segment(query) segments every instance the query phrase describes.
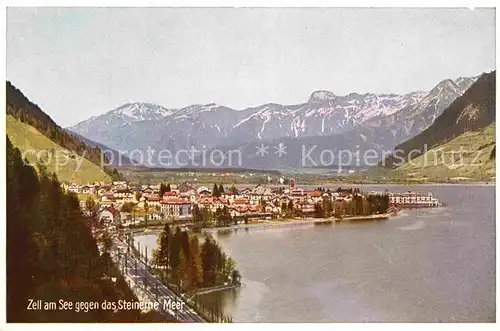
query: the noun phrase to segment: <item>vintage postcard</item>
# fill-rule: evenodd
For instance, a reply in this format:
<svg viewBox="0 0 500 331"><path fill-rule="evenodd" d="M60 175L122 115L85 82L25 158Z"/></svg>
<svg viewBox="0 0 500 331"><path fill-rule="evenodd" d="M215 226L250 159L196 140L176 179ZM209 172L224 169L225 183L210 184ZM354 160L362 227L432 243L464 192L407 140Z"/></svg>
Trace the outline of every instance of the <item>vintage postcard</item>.
<svg viewBox="0 0 500 331"><path fill-rule="evenodd" d="M495 127L496 95L495 8L247 7L10 7L6 8L6 184L6 289L4 297L7 323L206 323L469 322L496 323L496 229L495 224L496 142Z"/></svg>

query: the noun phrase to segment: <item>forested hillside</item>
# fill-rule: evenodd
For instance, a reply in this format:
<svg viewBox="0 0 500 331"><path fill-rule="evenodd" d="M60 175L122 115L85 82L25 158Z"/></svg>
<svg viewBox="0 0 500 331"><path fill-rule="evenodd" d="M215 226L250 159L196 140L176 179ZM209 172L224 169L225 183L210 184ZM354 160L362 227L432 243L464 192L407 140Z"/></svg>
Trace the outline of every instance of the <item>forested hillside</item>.
<svg viewBox="0 0 500 331"><path fill-rule="evenodd" d="M93 148L97 147L101 149L105 154L107 158L112 165L123 166L136 165L140 163L136 162L132 162L129 157L121 153L116 150L99 143L91 140L83 136L73 132L65 130L67 132L71 135L76 137L78 139L83 142L87 145Z"/></svg>
<svg viewBox="0 0 500 331"><path fill-rule="evenodd" d="M393 170L391 176L395 178L405 178L405 180L415 182L449 182L472 181L490 182L495 180L495 125L493 124L480 131L469 131L443 144L441 144L397 168Z"/></svg>
<svg viewBox="0 0 500 331"><path fill-rule="evenodd" d="M125 322L158 320L155 316L142 314L138 310L120 311L97 309L87 311L63 310L28 310L29 299L57 302L61 299L74 302L91 302L116 301L120 299L135 300L134 296L116 268L112 265L109 252L105 250L101 256L87 220L82 214L76 196L63 192L55 175L49 176L43 168L37 173L33 167L22 160L20 150L14 147L7 136L6 156L7 180L6 190L7 204L7 322ZM112 282L111 277L116 277L116 283Z"/></svg>
<svg viewBox="0 0 500 331"><path fill-rule="evenodd" d="M8 136L12 144L18 148L31 164L43 163L49 173L56 173L59 180L82 185L95 182L110 182L110 176L103 171L99 166L69 150L63 148L38 131L33 127L16 119L12 115L7 115L6 118L7 125L6 126Z"/></svg>
<svg viewBox="0 0 500 331"><path fill-rule="evenodd" d="M6 83L6 109L7 115L11 115L18 120L23 123L30 125L58 145L68 150L73 151L89 160L96 165L101 166L101 150L98 146L92 147L86 144L74 136L68 133L53 121L51 117L41 110L37 105L32 102L18 89L8 81ZM111 175L113 174L113 169L107 166L103 168L105 172ZM108 163L104 155L103 160Z"/></svg>
<svg viewBox="0 0 500 331"><path fill-rule="evenodd" d="M495 115L496 71L490 73L481 75L477 81L460 97L455 100L427 129L413 138L395 147L395 156L387 158L384 166L391 167L395 167L402 164L396 159L402 159L415 158L423 154L427 150L456 138L466 132L473 131L480 131L495 122Z"/></svg>

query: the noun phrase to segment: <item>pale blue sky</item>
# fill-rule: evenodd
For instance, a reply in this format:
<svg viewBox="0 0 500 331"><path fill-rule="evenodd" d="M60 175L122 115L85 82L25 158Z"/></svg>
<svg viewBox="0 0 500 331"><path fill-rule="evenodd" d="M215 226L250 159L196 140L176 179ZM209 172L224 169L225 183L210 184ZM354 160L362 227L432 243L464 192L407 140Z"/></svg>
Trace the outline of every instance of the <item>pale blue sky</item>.
<svg viewBox="0 0 500 331"><path fill-rule="evenodd" d="M135 101L154 102L169 108L178 108L192 104L214 102L239 109L271 102L290 104L305 102L313 90L325 89L341 95L353 92L398 93L429 89L443 79L475 75L495 69L495 9L394 9L316 8L300 9L166 8L66 8L8 8L7 13L7 78L61 125L67 126L108 111L127 102Z"/></svg>

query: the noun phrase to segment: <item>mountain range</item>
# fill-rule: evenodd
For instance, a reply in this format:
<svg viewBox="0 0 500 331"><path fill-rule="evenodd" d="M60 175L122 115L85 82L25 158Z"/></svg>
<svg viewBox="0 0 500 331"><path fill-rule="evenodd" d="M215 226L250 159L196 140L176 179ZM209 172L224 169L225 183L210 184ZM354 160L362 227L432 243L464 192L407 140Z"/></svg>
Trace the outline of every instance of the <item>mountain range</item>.
<svg viewBox="0 0 500 331"><path fill-rule="evenodd" d="M156 151L167 150L172 153L193 148L206 151L220 150L223 154L238 148L244 160L234 166L258 168L282 168L308 166L315 166L316 161L306 165L301 158L303 145L318 146L311 154L311 159L319 160L321 150L360 149L391 150L397 145L422 132L456 99L461 96L479 77L462 77L457 79L445 79L428 91L417 91L401 95L395 94L351 93L340 97L329 91L314 91L305 103L294 105L282 105L274 103L238 110L212 103L203 105L198 104L178 109L171 109L155 104L138 102L125 104L102 115L91 118L67 129L86 138L129 155L131 150L139 150L145 153L149 148ZM261 145L275 148L268 150L267 158L258 157L256 147ZM287 147L286 154L275 155L279 144ZM159 166L154 161L147 166ZM168 167L185 166L178 164L172 164ZM198 156L188 161L196 165L194 161ZM210 167L215 164L202 164Z"/></svg>

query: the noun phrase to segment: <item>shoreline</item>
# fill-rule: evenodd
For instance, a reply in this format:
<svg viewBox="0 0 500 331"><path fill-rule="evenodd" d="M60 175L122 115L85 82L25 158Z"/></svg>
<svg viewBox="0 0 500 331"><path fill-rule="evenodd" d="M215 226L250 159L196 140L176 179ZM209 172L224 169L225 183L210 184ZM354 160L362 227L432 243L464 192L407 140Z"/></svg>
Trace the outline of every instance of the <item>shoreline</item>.
<svg viewBox="0 0 500 331"><path fill-rule="evenodd" d="M194 291L190 294L192 297L197 296L203 295L215 292L226 291L236 289L242 286L242 284L223 284L225 285L221 285L205 288L201 288Z"/></svg>
<svg viewBox="0 0 500 331"><path fill-rule="evenodd" d="M387 213L388 214L381 214L362 216L353 216L341 218L311 218L298 220L282 221L270 221L258 223L248 224L242 224L234 225L227 227L221 227L207 228L201 229L201 233L229 230L251 229L256 228L274 228L305 225L314 224L338 223L370 221L385 220L390 218L391 214Z"/></svg>
<svg viewBox="0 0 500 331"><path fill-rule="evenodd" d="M227 230L254 229L252 228L274 228L296 226L312 224L340 223L385 220L389 219L393 214L388 213L384 214L380 214L361 216L352 216L340 218L336 218L332 217L328 218L310 218L297 220L265 221L256 223L232 225L227 227L222 227L202 228L201 233L222 231ZM134 236L141 235L153 235L161 233L162 229L160 228L153 229L133 230L126 232Z"/></svg>
<svg viewBox="0 0 500 331"><path fill-rule="evenodd" d="M296 219L276 221L266 221L250 224L240 224L227 227L223 227L207 228L201 229L201 234L206 234L212 232L245 230L252 229L281 228L297 226L316 225L333 225L337 223L364 222L371 222L385 220L389 219L394 214L387 213L383 214L379 214L360 216L352 216L340 218L331 217L327 218L320 218ZM198 296L210 293L231 290L241 287L241 283L237 284L227 284L206 288L202 288L191 293L192 297ZM160 227L156 229L147 229L139 230L135 229L128 232L131 236L159 235L162 231Z"/></svg>

